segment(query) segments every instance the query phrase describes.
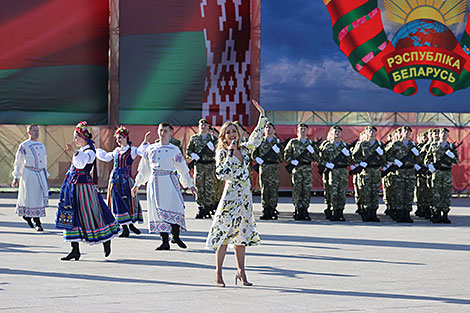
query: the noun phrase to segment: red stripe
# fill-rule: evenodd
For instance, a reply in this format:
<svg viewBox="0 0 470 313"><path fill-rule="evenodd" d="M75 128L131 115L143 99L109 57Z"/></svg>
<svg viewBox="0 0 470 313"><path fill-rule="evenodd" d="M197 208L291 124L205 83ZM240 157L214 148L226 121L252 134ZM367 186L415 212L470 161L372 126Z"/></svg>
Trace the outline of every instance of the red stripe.
<svg viewBox="0 0 470 313"><path fill-rule="evenodd" d="M201 9L200 5L201 1L188 0L120 0L120 36L125 36L139 34L164 33L174 32L201 31L205 28L201 14ZM209 12L211 5L204 6L205 15L214 14ZM215 6L217 16L222 16L220 6ZM217 24L219 19L214 19Z"/></svg>
<svg viewBox="0 0 470 313"><path fill-rule="evenodd" d="M410 88L414 88L414 93L410 95L409 96L413 95L417 93L417 85L415 80L409 80L401 82L400 83L396 85L393 89L394 92L401 94Z"/></svg>
<svg viewBox="0 0 470 313"><path fill-rule="evenodd" d="M440 90L445 94L447 95L453 93L454 91L452 87L448 84L441 81L433 80L435 81L432 81L430 86L429 91L432 95L436 96L432 91L433 88L436 88Z"/></svg>
<svg viewBox="0 0 470 313"><path fill-rule="evenodd" d="M344 37L339 46L341 51L348 57L357 47L365 43L371 39L379 34L383 29L382 19L380 14L376 14L373 18L356 28L355 28Z"/></svg>
<svg viewBox="0 0 470 313"><path fill-rule="evenodd" d="M369 1L370 0L332 0L327 6L332 22L333 27L339 18L340 18L349 12Z"/></svg>
<svg viewBox="0 0 470 313"><path fill-rule="evenodd" d="M0 21L0 69L19 68L34 66L69 65L74 64L107 65L108 15L108 0L87 0L73 1L51 0L35 7L31 5L32 9L10 19L6 21Z"/></svg>

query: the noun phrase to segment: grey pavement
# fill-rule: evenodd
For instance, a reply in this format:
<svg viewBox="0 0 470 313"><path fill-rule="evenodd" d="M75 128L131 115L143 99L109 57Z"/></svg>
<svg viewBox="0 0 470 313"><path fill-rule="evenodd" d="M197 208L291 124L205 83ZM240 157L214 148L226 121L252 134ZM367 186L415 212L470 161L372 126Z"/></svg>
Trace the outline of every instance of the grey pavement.
<svg viewBox="0 0 470 313"><path fill-rule="evenodd" d="M262 240L262 246L247 248L247 274L254 287L234 286L236 264L232 250L225 259L224 276L227 288L214 287L214 252L203 248L211 220L194 220L196 205L190 196L186 197L188 231L181 235L189 249L183 250L172 245L171 251L154 251L159 244L159 236L148 233L146 223L138 226L144 232L139 236L132 234L130 238L118 238L112 241L112 255L108 258L104 258L102 245L80 245L82 255L79 261L64 262L59 260L69 252L71 246L63 241L61 231L54 229L56 196L51 200L44 223L45 231L39 234L28 227L25 222L14 214L15 194L0 194L0 312L392 312L470 312L470 199L454 199L450 225L435 224L416 218L415 224L397 224L381 214L382 223L362 223L354 213L355 207L350 197L346 210L347 222L331 222L324 220L322 198L313 198L310 210L313 220L309 222L294 222L291 218L292 206L289 198L281 198L281 219L277 221L257 221ZM259 217L261 209L259 198L255 198L255 215ZM146 201L142 201L145 221L147 217Z"/></svg>

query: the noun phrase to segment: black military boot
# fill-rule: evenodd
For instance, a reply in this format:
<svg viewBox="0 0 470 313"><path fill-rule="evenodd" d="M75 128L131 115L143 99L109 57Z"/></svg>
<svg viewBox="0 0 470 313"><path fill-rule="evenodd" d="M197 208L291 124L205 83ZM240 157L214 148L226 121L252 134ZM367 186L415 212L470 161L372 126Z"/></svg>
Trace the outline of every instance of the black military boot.
<svg viewBox="0 0 470 313"><path fill-rule="evenodd" d="M203 210L204 218L212 219L210 218L212 218L211 213L211 207L209 206L205 206Z"/></svg>
<svg viewBox="0 0 470 313"><path fill-rule="evenodd" d="M130 231L129 233L129 229L127 225L121 225L123 229L122 233L118 236L121 237L129 237Z"/></svg>
<svg viewBox="0 0 470 313"><path fill-rule="evenodd" d="M330 217L330 221L339 221L340 219L340 211L338 210L333 210L333 214L331 218Z"/></svg>
<svg viewBox="0 0 470 313"><path fill-rule="evenodd" d="M35 222L36 228L35 226L36 231L44 231L44 229L43 228L39 217L34 217L33 220Z"/></svg>
<svg viewBox="0 0 470 313"><path fill-rule="evenodd" d="M332 211L329 205L324 211L325 217L325 219L330 220L332 217Z"/></svg>
<svg viewBox="0 0 470 313"><path fill-rule="evenodd" d="M410 215L411 210L405 210L404 215L404 222L409 223L414 223L414 222Z"/></svg>
<svg viewBox="0 0 470 313"><path fill-rule="evenodd" d="M390 216L390 211L391 213L390 206L389 204L386 204L386 208L384 212L384 214Z"/></svg>
<svg viewBox="0 0 470 313"><path fill-rule="evenodd" d="M295 207L293 215L294 220L301 220L300 216L300 212L298 208L296 207Z"/></svg>
<svg viewBox="0 0 470 313"><path fill-rule="evenodd" d="M176 244L180 247L180 248L185 249L187 248L186 244L181 240L179 236L180 232L180 226L176 224L171 224L171 232L172 236L171 243Z"/></svg>
<svg viewBox="0 0 470 313"><path fill-rule="evenodd" d="M278 219L279 212L275 209L277 208L272 207L268 208L272 211L270 211L271 213L271 219L276 220Z"/></svg>
<svg viewBox="0 0 470 313"><path fill-rule="evenodd" d="M71 242L72 250L67 256L61 258L61 260L66 261L70 261L68 260L74 259L77 261L78 261L81 255L79 249L79 243L77 242Z"/></svg>
<svg viewBox="0 0 470 313"><path fill-rule="evenodd" d="M169 239L169 234L167 233L160 233L162 241L162 243L158 248L157 246L156 250L170 250Z"/></svg>
<svg viewBox="0 0 470 313"><path fill-rule="evenodd" d="M405 213L403 209L399 209L396 211L396 215L395 220L397 223L401 223L404 222L404 213Z"/></svg>
<svg viewBox="0 0 470 313"><path fill-rule="evenodd" d="M358 203L357 204L357 208L355 212L356 213L361 214L361 213L363 209L364 208L362 204Z"/></svg>
<svg viewBox="0 0 470 313"><path fill-rule="evenodd" d="M392 220L397 221L399 213L398 215L398 212L400 210L398 210L394 208L390 208L389 215Z"/></svg>
<svg viewBox="0 0 470 313"><path fill-rule="evenodd" d="M262 210L263 214L260 216L260 220L267 220L271 219L271 217L269 213L269 208L267 207L263 207L263 212Z"/></svg>
<svg viewBox="0 0 470 313"><path fill-rule="evenodd" d="M369 213L370 209L367 207L365 208L361 208L359 212L358 212L361 217L362 221L365 222L369 221L370 217Z"/></svg>
<svg viewBox="0 0 470 313"><path fill-rule="evenodd" d="M311 217L309 215L308 208L303 208L303 219L306 220L310 221L311 219Z"/></svg>
<svg viewBox="0 0 470 313"><path fill-rule="evenodd" d="M423 206L419 205L418 204L417 209L415 212L415 215L419 217L424 217L424 210Z"/></svg>
<svg viewBox="0 0 470 313"><path fill-rule="evenodd" d="M204 208L203 206L199 206L198 208L198 212L195 217L197 219L204 219Z"/></svg>
<svg viewBox="0 0 470 313"><path fill-rule="evenodd" d="M380 222L380 220L377 216L377 209L371 209L371 212L370 221L375 222Z"/></svg>
<svg viewBox="0 0 470 313"><path fill-rule="evenodd" d="M346 221L344 216L343 213L344 209L340 209L342 210L339 210L339 221Z"/></svg>
<svg viewBox="0 0 470 313"><path fill-rule="evenodd" d="M442 223L443 221L441 214L441 210L439 209L435 209L432 219L431 218L432 223Z"/></svg>
<svg viewBox="0 0 470 313"><path fill-rule="evenodd" d="M449 224L451 224L451 222L449 218L448 217L448 212L443 212L442 221L442 223Z"/></svg>
<svg viewBox="0 0 470 313"><path fill-rule="evenodd" d="M431 220L432 215L432 211L430 206L425 206L423 210L424 210L424 218L429 220L430 218Z"/></svg>
<svg viewBox="0 0 470 313"><path fill-rule="evenodd" d="M28 223L29 227L34 229L35 227L32 221L32 218L30 217L23 216L23 219Z"/></svg>

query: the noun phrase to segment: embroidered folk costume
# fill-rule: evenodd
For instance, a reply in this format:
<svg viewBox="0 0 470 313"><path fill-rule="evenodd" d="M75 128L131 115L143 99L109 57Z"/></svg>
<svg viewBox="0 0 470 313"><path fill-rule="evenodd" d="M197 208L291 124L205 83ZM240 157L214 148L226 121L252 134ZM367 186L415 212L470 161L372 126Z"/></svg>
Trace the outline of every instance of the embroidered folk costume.
<svg viewBox="0 0 470 313"><path fill-rule="evenodd" d="M88 144L81 147L75 154L72 159L72 164L67 173L60 192L59 208L56 223L56 228L64 229L64 237L65 241L72 242L72 252L66 257L61 260L79 259L80 255L78 248L78 241L86 242L92 245L102 243L104 244L105 252L105 256L110 255L110 240L120 234L121 228L101 196L95 188L95 183L97 182L96 169L96 156L90 131L88 131L86 122L81 122L76 126L75 135L85 140ZM70 208L72 212L72 222L70 227L65 227L60 223L61 219L61 213L63 208ZM93 179L91 173L93 169L94 175Z"/></svg>
<svg viewBox="0 0 470 313"><path fill-rule="evenodd" d="M47 172L47 155L45 146L40 142L29 139L20 144L16 154L13 173L14 180L18 182L18 197L16 207L16 214L27 221L31 228L35 228L30 219L33 218L36 224L36 229L39 231L43 230L39 218L46 216L46 208L48 205L48 183L47 178L49 175Z"/></svg>
<svg viewBox="0 0 470 313"><path fill-rule="evenodd" d="M130 234L127 225L129 225L132 231L140 234L140 231L131 224L136 223L143 223L143 217L142 210L137 197L132 197L131 193L131 189L134 184L131 172L133 162L137 156L142 156L147 145L142 145L138 148L133 146L129 146L131 142L127 141L127 146L115 148L111 153L99 148L96 151L96 155L99 160L106 162L114 160L114 166L109 178L108 191L108 205L111 209L116 219L124 229L123 235L126 237ZM129 133L127 129L121 126L115 132L116 137L120 135L128 139Z"/></svg>
<svg viewBox="0 0 470 313"><path fill-rule="evenodd" d="M160 141L148 146L140 162L135 184L134 186L137 187L147 183L147 195L149 222L149 232L161 233L163 244L158 250L169 250L168 239L169 233L173 233L173 240L179 236L179 228L186 230L185 217L185 207L179 183L180 181L184 188L193 188L193 185L186 162L179 148L172 144L163 145ZM180 247L186 247L179 244Z"/></svg>

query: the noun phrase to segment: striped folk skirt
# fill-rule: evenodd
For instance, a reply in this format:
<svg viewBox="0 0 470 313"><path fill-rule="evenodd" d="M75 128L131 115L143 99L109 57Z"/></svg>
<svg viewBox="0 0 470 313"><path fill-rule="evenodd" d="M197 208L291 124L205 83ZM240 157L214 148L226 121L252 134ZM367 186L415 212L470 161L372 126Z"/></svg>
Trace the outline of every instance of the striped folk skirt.
<svg viewBox="0 0 470 313"><path fill-rule="evenodd" d="M109 182L108 189L108 206L112 211L116 220L122 225L125 225L133 223L143 223L143 215L141 207L137 197L131 197L131 189L134 184L133 178L117 177L112 177Z"/></svg>
<svg viewBox="0 0 470 313"><path fill-rule="evenodd" d="M101 196L97 191L93 184L75 184L73 190L73 197L72 201L76 216L74 218L74 224L72 230L64 230L64 240L70 242L86 242L90 244L97 244L105 242L117 236L122 232L121 228Z"/></svg>

